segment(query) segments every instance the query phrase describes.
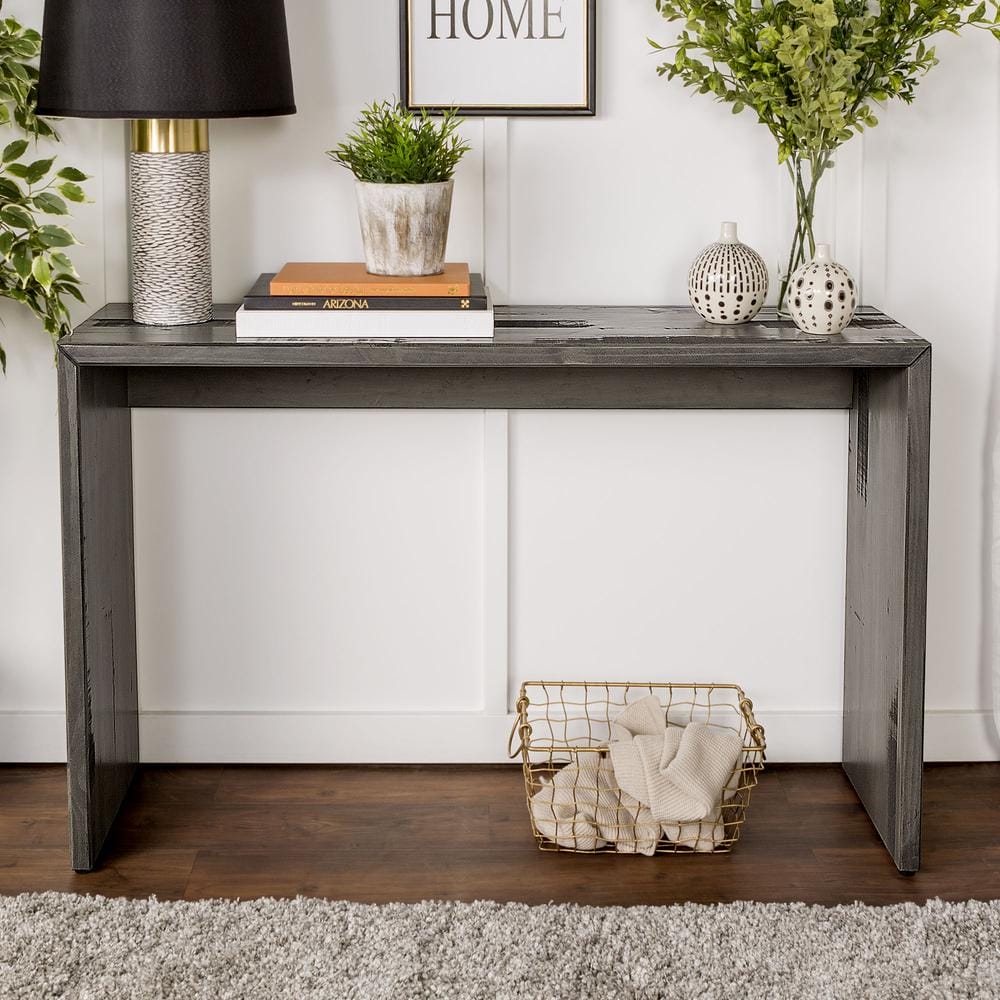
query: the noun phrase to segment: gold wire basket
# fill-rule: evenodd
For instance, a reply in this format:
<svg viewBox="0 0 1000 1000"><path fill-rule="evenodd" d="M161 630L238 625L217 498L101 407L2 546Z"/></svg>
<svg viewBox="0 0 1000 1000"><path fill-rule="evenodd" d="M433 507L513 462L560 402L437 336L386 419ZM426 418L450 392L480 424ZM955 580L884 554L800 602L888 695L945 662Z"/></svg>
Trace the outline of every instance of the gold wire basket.
<svg viewBox="0 0 1000 1000"><path fill-rule="evenodd" d="M753 716L753 705L739 686L723 684L532 682L522 684L508 748L511 759L521 755L531 828L541 850L589 853L726 853L738 841L747 812L751 792L765 763L765 732ZM668 726L686 726L694 721L737 731L743 744L732 775L709 819L662 824L654 822L650 813L637 810L638 802L617 787L609 755L611 724L629 704L652 695L660 701Z"/></svg>

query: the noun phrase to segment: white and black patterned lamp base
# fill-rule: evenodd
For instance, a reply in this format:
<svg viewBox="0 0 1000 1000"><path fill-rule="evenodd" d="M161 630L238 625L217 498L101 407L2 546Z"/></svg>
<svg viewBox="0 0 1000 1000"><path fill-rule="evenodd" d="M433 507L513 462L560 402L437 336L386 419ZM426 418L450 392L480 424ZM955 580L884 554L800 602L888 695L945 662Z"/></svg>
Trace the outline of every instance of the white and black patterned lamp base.
<svg viewBox="0 0 1000 1000"><path fill-rule="evenodd" d="M708 322L723 325L733 325L746 322L754 318L763 306L769 287L767 267L761 255L738 239L736 222L724 222L722 226L720 240L704 249L695 260L689 272L689 297L693 307Z"/></svg>
<svg viewBox="0 0 1000 1000"><path fill-rule="evenodd" d="M207 147L207 122L163 121L133 122L133 149L129 157L131 295L135 322L169 326L202 323L212 318L212 292L209 153Z"/></svg>

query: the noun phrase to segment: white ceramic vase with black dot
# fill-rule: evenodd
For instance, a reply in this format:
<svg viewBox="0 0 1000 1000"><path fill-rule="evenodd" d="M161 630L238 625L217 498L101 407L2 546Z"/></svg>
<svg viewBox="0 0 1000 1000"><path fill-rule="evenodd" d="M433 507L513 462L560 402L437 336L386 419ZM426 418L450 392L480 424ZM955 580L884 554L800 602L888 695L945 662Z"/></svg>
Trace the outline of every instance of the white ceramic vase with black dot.
<svg viewBox="0 0 1000 1000"><path fill-rule="evenodd" d="M725 325L733 325L746 322L754 318L764 303L768 290L768 272L764 260L755 250L739 241L736 222L724 222L722 226L720 240L706 247L695 260L689 273L689 295L692 306L708 322Z"/></svg>
<svg viewBox="0 0 1000 1000"><path fill-rule="evenodd" d="M791 277L787 294L787 304L790 315L798 328L806 333L821 335L838 335L849 326L857 307L857 286L853 277L845 267L835 262L829 244L817 244L814 259L796 271Z"/></svg>

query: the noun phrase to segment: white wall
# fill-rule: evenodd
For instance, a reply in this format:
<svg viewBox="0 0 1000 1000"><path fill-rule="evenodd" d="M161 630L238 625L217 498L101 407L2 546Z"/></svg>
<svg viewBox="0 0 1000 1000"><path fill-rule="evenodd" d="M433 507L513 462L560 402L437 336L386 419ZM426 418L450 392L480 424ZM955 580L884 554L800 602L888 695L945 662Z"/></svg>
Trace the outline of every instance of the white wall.
<svg viewBox="0 0 1000 1000"><path fill-rule="evenodd" d="M774 759L835 759L839 753L847 419L842 412L504 413L493 412L139 411L134 414L138 610L143 750L146 759L498 759L515 688L523 678L722 679L742 682L761 710ZM935 343L927 753L931 759L994 757L982 648L984 451L995 312L998 63L996 44L986 37L942 46L943 63L924 83L916 106L890 112L877 132L842 152L822 213L840 255L861 276L866 300L896 314ZM600 111L597 120L469 121L465 131L475 148L460 169L449 255L483 266L498 293L520 302L682 302L689 261L725 218L739 218L745 236L776 264L791 215L769 137L751 120L658 79L644 37L667 37L650 1L600 5ZM396 0L354 4L299 0L288 7L299 114L289 119L213 123L213 213L216 298L236 300L257 274L293 258L357 258L360 251L349 177L321 155L345 130L361 103L396 89ZM45 338L12 306L3 306L10 371L0 395L0 759L58 759L62 754L62 678L54 370ZM127 296L123 129L118 123L67 122L63 155L90 172L96 202L78 212L79 261L94 305ZM36 4L19 0L10 12L34 18Z"/></svg>

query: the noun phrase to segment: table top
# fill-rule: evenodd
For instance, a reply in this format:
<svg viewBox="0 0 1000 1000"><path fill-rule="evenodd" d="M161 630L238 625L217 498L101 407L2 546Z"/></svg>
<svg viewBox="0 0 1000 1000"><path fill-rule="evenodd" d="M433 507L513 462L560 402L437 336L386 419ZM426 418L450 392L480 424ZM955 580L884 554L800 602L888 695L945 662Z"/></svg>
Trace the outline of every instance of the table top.
<svg viewBox="0 0 1000 1000"><path fill-rule="evenodd" d="M144 326L133 322L129 303L111 303L99 310L59 343L59 351L76 364L127 367L220 366L245 367L457 367L468 368L717 366L722 367L906 367L931 347L928 342L877 310L861 307L851 326L840 336L817 336L801 333L789 320L779 319L773 309L764 309L752 323L735 326L712 325L685 306L499 306L496 310L496 331L493 340L320 340L270 341L235 339L235 305L216 305L214 320L204 324L168 327Z"/></svg>

